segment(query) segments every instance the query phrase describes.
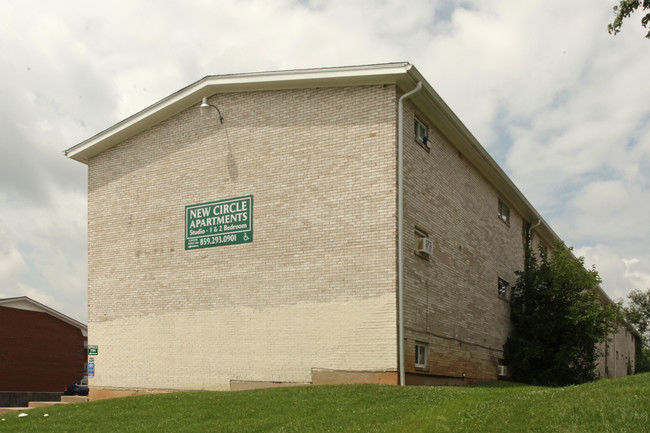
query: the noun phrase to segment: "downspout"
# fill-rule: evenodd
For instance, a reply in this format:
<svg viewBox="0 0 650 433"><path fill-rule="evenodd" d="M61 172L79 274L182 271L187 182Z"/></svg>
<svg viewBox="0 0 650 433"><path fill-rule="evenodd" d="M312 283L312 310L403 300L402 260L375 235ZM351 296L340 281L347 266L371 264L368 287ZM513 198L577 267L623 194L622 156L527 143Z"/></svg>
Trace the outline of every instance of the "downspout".
<svg viewBox="0 0 650 433"><path fill-rule="evenodd" d="M403 101L422 89L422 82L418 81L417 86L411 91L401 96L398 101L398 121L397 119L398 139L397 175L398 193L398 219L397 223L398 239L397 251L398 263L398 338L399 372L399 385L405 385L404 346L404 322L403 318L404 314L403 301L404 294L403 286L404 268L403 245L403 190L404 192L403 182Z"/></svg>
<svg viewBox="0 0 650 433"><path fill-rule="evenodd" d="M537 223L534 223L536 224L530 227L531 234L532 234L532 230L539 226L540 224L541 226L541 219L538 219Z"/></svg>

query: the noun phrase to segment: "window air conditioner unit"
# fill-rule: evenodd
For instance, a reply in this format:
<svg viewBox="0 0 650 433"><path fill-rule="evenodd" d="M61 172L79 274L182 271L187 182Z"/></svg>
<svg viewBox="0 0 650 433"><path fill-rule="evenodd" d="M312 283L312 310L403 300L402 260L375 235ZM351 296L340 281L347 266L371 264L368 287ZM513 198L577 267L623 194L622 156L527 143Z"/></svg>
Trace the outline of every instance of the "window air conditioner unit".
<svg viewBox="0 0 650 433"><path fill-rule="evenodd" d="M433 253L433 243L430 239L426 238L421 238L418 240L417 251L419 253L423 253L428 255L432 255Z"/></svg>
<svg viewBox="0 0 650 433"><path fill-rule="evenodd" d="M500 376L507 376L508 374L508 367L504 365L498 365L497 368L497 375Z"/></svg>

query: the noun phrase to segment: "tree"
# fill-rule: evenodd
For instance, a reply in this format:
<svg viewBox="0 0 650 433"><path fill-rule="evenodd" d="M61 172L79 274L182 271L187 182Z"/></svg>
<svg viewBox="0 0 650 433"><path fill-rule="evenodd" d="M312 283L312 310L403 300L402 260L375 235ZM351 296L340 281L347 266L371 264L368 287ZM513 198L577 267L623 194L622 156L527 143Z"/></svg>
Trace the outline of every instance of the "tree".
<svg viewBox="0 0 650 433"><path fill-rule="evenodd" d="M647 292L643 292L639 290L632 290L628 295L630 302L630 306L625 309L626 317L629 322L635 325L636 329L643 335L646 342L650 336L650 289L647 289Z"/></svg>
<svg viewBox="0 0 650 433"><path fill-rule="evenodd" d="M602 302L596 288L601 280L595 268L588 270L584 267L584 258L574 258L571 248L567 248L562 242L557 242L549 256L540 248L538 260L529 246L527 250L524 270L517 273L518 279L511 293L511 315L513 330L504 347L504 355L515 381L541 385L562 386L587 382L596 379L595 368L600 353L595 345L606 340L615 329L620 316L618 307L612 303Z"/></svg>
<svg viewBox="0 0 650 433"><path fill-rule="evenodd" d="M615 35L619 33L624 19L629 18L631 14L637 10L640 6L644 10L650 10L650 0L632 0L620 0L619 5L612 7L616 15L614 22L608 25L608 32ZM642 17L641 22L642 26L646 29L650 19L650 11ZM645 37L650 39L650 30Z"/></svg>
<svg viewBox="0 0 650 433"><path fill-rule="evenodd" d="M635 290L631 291L628 296L630 302L625 311L626 318L628 322L635 326L641 335L641 344L637 345L636 352L636 371L637 373L650 371L650 288L645 291Z"/></svg>

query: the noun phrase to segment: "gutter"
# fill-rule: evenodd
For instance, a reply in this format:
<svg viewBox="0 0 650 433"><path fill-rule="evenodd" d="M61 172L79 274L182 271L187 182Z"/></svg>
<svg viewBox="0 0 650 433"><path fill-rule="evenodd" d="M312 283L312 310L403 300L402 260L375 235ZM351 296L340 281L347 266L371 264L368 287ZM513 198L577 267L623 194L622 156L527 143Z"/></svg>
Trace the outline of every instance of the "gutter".
<svg viewBox="0 0 650 433"><path fill-rule="evenodd" d="M398 102L398 118L397 122L398 134L398 152L397 165L398 177L397 181L398 185L398 219L397 223L398 239L397 253L398 259L398 344L399 366L399 385L405 385L404 329L404 310L403 306L404 290L403 286L404 282L403 231L403 195L404 197L403 177L403 101L422 89L422 82L418 81L417 86L409 92L401 96Z"/></svg>

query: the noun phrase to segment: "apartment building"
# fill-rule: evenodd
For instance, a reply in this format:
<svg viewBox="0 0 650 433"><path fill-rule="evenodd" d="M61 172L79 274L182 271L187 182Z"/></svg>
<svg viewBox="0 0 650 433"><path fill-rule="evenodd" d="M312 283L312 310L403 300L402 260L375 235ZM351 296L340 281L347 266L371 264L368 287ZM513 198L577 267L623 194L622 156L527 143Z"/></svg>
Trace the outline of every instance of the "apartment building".
<svg viewBox="0 0 650 433"><path fill-rule="evenodd" d="M502 347L510 330L508 292L524 259L524 229L533 227L534 242L551 244L556 234L412 64L406 63L208 76L66 151L67 156L88 165L89 237L89 344L97 346L90 398L179 389L223 390L276 385L367 382L396 384L461 383L495 379L508 373L502 365Z"/></svg>

